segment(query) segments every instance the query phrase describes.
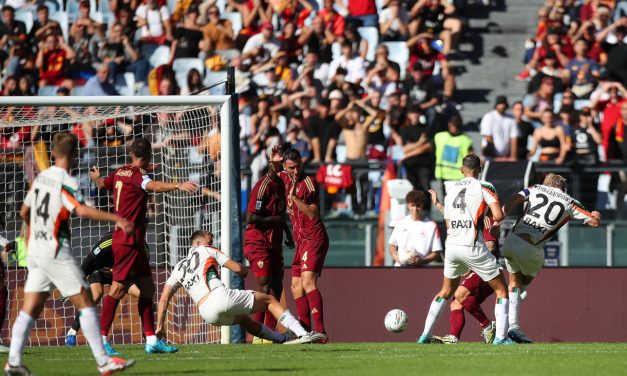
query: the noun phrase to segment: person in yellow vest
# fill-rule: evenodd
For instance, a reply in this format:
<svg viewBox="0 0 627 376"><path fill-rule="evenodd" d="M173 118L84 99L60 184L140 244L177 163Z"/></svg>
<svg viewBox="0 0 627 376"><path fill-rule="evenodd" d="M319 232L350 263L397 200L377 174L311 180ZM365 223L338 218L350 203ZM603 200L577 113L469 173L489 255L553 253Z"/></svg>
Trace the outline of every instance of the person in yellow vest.
<svg viewBox="0 0 627 376"><path fill-rule="evenodd" d="M472 138L462 133L462 120L460 116L454 115L448 120L448 130L434 134L434 141L436 158L435 173L435 178L442 181L455 180L459 180L463 178L461 171L462 159L468 154L474 154Z"/></svg>

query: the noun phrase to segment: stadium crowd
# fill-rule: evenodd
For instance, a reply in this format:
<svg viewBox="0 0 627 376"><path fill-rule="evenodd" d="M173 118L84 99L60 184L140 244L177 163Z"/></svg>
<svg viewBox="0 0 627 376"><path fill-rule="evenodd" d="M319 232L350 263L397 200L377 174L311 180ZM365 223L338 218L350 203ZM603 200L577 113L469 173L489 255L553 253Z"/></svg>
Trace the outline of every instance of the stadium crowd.
<svg viewBox="0 0 627 376"><path fill-rule="evenodd" d="M94 0L38 1L6 0L0 27L0 59L3 65L2 95L42 95L191 94L215 82L228 65L235 66L240 109L242 162L251 168L253 185L267 168L269 148L284 140L300 151L308 165L343 163L342 168L319 170L319 180L325 183L325 175L347 176L326 190L333 195L340 187L356 193L351 195L353 212L359 217L374 207L380 173L362 169L369 162L393 158L416 189L428 190L431 180L459 179L461 158L474 148L472 139L466 135L455 98L455 73L451 63L460 58L457 48L464 31L465 0L227 0L179 0L167 3L163 0ZM548 0L538 13L537 33L525 44L525 66L518 79L529 81L528 90L518 98L498 97L493 110L481 119L481 155L486 159L514 161L532 158L542 162L594 164L600 160L627 159L627 146L622 142L627 111L625 87L627 83L626 1ZM73 126L84 145L119 145L144 130L104 123ZM52 130L5 129L2 134L0 148L5 152L28 145L39 137L48 137ZM326 204L344 205L341 194Z"/></svg>

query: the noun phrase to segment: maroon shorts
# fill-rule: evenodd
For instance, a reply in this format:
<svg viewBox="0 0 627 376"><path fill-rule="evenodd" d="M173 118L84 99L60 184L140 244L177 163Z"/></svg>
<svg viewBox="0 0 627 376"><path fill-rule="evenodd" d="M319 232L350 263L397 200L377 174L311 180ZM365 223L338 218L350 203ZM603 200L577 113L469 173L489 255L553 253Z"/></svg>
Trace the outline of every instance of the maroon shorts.
<svg viewBox="0 0 627 376"><path fill-rule="evenodd" d="M296 250L292 264L292 277L300 277L301 273L304 272L310 271L321 274L324 265L324 261L329 247L329 242L328 238L321 240L301 240L296 243Z"/></svg>
<svg viewBox="0 0 627 376"><path fill-rule="evenodd" d="M249 261L250 267L255 277L272 276L283 276L284 260L283 261L282 249L277 250L253 244L244 244L244 256Z"/></svg>
<svg viewBox="0 0 627 376"><path fill-rule="evenodd" d="M478 275L472 272L459 284L469 290L470 295L474 296L478 303L480 304L488 298L494 292L488 283L482 280Z"/></svg>
<svg viewBox="0 0 627 376"><path fill-rule="evenodd" d="M112 269L113 277L113 281L121 282L126 281L134 281L151 275L151 271L149 263L148 255L143 246L121 245L113 243L112 247L112 251L114 263Z"/></svg>

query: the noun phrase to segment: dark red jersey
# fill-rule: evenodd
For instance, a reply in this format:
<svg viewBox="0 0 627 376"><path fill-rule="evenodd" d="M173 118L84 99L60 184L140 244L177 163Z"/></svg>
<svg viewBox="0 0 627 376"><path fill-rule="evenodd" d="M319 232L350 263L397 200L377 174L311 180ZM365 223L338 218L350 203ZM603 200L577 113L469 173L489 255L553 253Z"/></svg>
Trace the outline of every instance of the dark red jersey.
<svg viewBox="0 0 627 376"><path fill-rule="evenodd" d="M120 168L111 173L104 181L105 189L113 191L114 205L114 213L136 225L134 234L127 236L119 229L115 230L112 237L114 244L137 245L143 244L145 239L147 222L146 218L147 208L148 194L146 190L146 185L152 180L139 168L128 165Z"/></svg>
<svg viewBox="0 0 627 376"><path fill-rule="evenodd" d="M247 211L258 216L266 218L272 216L279 216L283 214L286 208L285 189L282 182L273 181L268 175L264 175L255 185L252 189L250 195ZM246 228L245 233L245 243L258 245L262 247L281 250L283 237L283 224L257 224L249 223Z"/></svg>
<svg viewBox="0 0 627 376"><path fill-rule="evenodd" d="M311 219L298 209L297 205L289 198L289 193L292 189L293 183L286 172L281 172L280 175L284 183L287 200L287 209L293 228L294 237L297 242L313 241L317 242L321 242L329 238L319 215ZM296 197L301 200L307 205L311 205L315 204L319 206L319 192L318 185L312 177L308 176L302 176L296 183Z"/></svg>

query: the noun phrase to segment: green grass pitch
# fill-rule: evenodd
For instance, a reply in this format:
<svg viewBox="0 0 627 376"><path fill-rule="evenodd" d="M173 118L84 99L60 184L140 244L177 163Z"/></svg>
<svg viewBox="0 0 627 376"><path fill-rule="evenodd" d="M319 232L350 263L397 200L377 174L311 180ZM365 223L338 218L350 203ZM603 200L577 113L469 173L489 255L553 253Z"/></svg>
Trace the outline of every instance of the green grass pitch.
<svg viewBox="0 0 627 376"><path fill-rule="evenodd" d="M138 363L123 375L250 375L385 375L500 375L618 375L627 373L627 343L566 343L496 346L477 343L464 343L456 345L420 345L409 343L331 343L324 345L303 345L293 346L271 345L189 345L181 346L179 353L166 355L146 355L142 346L123 346L115 347L127 358L134 358ZM77 348L30 347L25 350L24 362L35 375L98 375L90 351L85 345Z"/></svg>

